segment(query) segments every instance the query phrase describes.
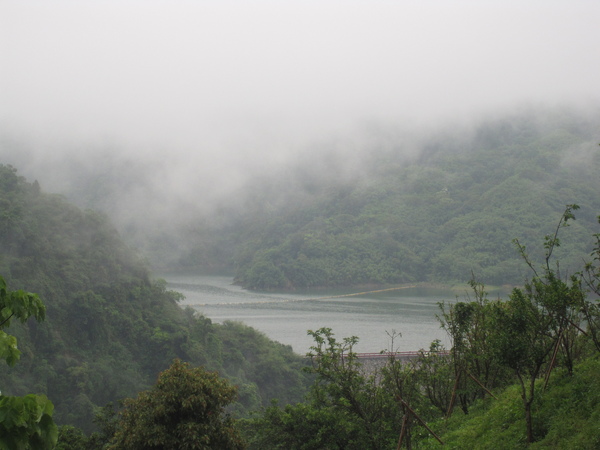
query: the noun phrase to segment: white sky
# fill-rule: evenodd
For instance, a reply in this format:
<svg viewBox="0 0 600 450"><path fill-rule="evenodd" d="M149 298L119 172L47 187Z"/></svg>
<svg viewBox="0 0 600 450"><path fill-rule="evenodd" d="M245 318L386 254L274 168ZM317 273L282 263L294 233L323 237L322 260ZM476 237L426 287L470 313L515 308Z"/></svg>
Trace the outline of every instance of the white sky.
<svg viewBox="0 0 600 450"><path fill-rule="evenodd" d="M242 161L242 165L280 159L316 140L349 133L366 123L413 124L460 119L525 104L582 104L600 101L600 0L492 1L391 0L337 1L283 0L279 1L175 0L20 1L0 0L0 130L35 139L40 148L50 142L113 142L130 152L161 151L183 166L191 162L218 170Z"/></svg>

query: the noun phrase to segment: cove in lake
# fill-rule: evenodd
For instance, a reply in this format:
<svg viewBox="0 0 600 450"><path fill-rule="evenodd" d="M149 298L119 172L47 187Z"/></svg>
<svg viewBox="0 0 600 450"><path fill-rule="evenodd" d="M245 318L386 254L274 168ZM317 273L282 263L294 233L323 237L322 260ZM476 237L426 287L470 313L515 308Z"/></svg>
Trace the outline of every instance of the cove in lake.
<svg viewBox="0 0 600 450"><path fill-rule="evenodd" d="M295 352L305 354L313 342L307 331L327 327L331 328L340 341L343 337L359 336L359 342L354 350L358 352L378 352L382 350L411 351L428 348L432 340L439 339L447 345L447 337L435 315L439 313L438 302L453 302L457 299L453 292L427 288L409 288L365 294L350 297L324 298L332 296L348 294L356 291L335 289L286 292L263 292L249 291L233 284L232 278L223 276L167 275L168 288L186 295L181 306L190 306L215 322L221 323L227 320L240 321L262 332L271 339L292 347ZM387 333L394 330L403 336L394 340L394 349Z"/></svg>

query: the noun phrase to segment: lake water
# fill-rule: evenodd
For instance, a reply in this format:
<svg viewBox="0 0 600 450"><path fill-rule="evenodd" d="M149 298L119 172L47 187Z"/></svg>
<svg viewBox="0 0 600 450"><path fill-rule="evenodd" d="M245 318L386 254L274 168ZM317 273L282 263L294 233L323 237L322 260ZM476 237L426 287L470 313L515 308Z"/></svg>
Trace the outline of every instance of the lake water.
<svg viewBox="0 0 600 450"><path fill-rule="evenodd" d="M436 318L439 311L437 303L442 301L455 302L455 295L451 292L421 288L407 288L348 297L324 298L356 292L348 290L314 290L276 293L249 291L233 284L232 278L224 276L197 276L169 275L164 277L168 283L168 287L185 295L186 299L181 302L182 306L189 305L213 321L221 323L227 320L240 321L262 332L273 340L292 346L295 352L305 354L313 343L307 331L327 327L331 328L337 338L356 336L360 339L355 352L378 352L385 349L392 350L390 338L386 333L396 331L403 336L394 340L394 351L411 351L427 348L435 338L447 343L447 337Z"/></svg>

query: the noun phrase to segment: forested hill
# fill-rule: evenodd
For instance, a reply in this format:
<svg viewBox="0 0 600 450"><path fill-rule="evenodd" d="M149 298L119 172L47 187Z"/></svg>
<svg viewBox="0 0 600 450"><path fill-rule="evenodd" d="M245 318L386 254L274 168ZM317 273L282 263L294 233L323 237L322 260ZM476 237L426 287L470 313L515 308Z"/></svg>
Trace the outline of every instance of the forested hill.
<svg viewBox="0 0 600 450"><path fill-rule="evenodd" d="M164 281L153 281L141 261L122 241L105 216L92 211L82 211L59 196L44 193L37 182L29 183L13 167L0 165L0 273L6 280L10 289L22 289L39 294L47 309L46 319L43 323L11 324L10 332L17 336L22 361L14 367L0 366L0 389L3 395L46 394L56 407L55 418L59 424L71 423L90 431L97 407L135 394L155 382L158 372L167 368L176 357L204 366L232 379L239 386L240 402L237 406L243 410L255 409L276 397L285 402L300 399L306 387L305 375L297 369L305 363L290 348L273 342L254 330L238 323L214 324L208 318L195 316L191 310L183 310L177 305L180 295L166 289Z"/></svg>
<svg viewBox="0 0 600 450"><path fill-rule="evenodd" d="M553 232L554 221L567 204L576 203L581 206L576 222L563 237L560 258L564 271L577 266L578 255L589 253L594 220L600 209L600 131L597 123L566 114L544 116L524 114L486 122L463 134L441 133L425 141L411 157L393 148L376 153L364 164L362 176L340 185L323 183L309 202L289 202L282 208L249 216L238 230L238 244L235 258L237 282L246 287L262 289L268 288L397 283L431 281L440 282L467 281L472 272L482 282L496 284L521 284L527 271L512 242L517 237L525 244L541 242L539 237ZM529 249L532 259L542 255L543 247ZM283 183L271 191L286 191Z"/></svg>
<svg viewBox="0 0 600 450"><path fill-rule="evenodd" d="M235 273L238 284L254 289L419 282L464 282L473 274L487 284L522 283L526 270L511 241L518 237L528 244L540 242L539 238L552 231L553 221L569 203L582 206L559 250L565 270L588 247L595 216L600 210L600 155L600 109L526 108L516 112L485 118L467 125L410 129L406 124L370 125L352 134L311 142L295 153L274 147L273 164L247 168L240 174L215 168L219 182L208 187L177 176L177 163L151 149L103 148L82 145L77 152L49 152L0 134L4 155L32 179L38 178L82 208L104 211L118 228L121 236L161 273L171 271ZM532 257L542 254L544 249L529 247Z"/></svg>

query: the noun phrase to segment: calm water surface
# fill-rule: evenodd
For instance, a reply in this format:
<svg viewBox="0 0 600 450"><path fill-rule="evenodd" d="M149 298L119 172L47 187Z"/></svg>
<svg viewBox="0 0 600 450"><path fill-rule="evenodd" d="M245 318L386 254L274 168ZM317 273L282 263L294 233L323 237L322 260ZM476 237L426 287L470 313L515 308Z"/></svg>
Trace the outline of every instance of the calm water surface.
<svg viewBox="0 0 600 450"><path fill-rule="evenodd" d="M340 298L322 298L327 296L341 295L356 292L347 290L314 290L277 293L248 291L232 284L232 278L224 276L197 276L167 275L168 287L185 295L182 305L189 305L215 322L221 323L227 320L240 321L262 332L272 339L291 346L295 352L305 354L313 343L306 331L327 327L332 329L337 338L356 336L360 338L356 352L375 352L391 348L390 339L386 332L398 331L403 336L394 340L394 351L410 351L428 347L432 340L437 339L447 342L446 334L440 327L435 315L439 312L437 303L441 301L455 302L455 295L450 292L421 288L412 288Z"/></svg>

